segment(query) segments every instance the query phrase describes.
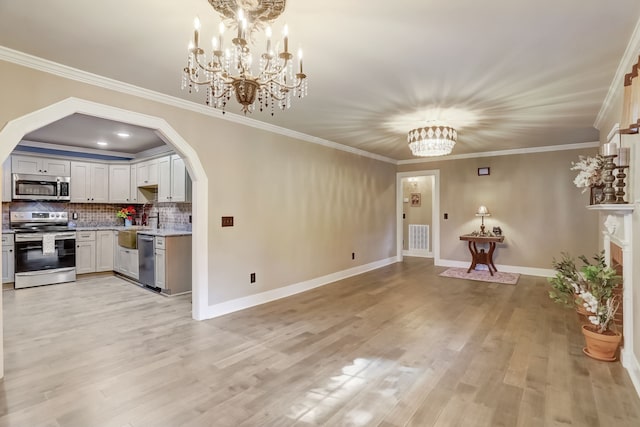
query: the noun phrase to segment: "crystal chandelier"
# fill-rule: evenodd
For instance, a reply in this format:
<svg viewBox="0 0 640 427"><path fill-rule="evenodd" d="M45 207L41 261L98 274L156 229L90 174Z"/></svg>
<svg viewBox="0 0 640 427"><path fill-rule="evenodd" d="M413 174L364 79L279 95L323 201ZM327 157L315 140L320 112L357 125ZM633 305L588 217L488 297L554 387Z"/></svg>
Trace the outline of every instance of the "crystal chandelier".
<svg viewBox="0 0 640 427"><path fill-rule="evenodd" d="M445 126L430 126L411 130L408 134L408 143L413 155L423 157L434 156L438 156L450 154L457 140L457 133L455 129Z"/></svg>
<svg viewBox="0 0 640 427"><path fill-rule="evenodd" d="M244 113L253 112L257 105L260 111L271 109L272 116L276 107L281 109L290 108L292 96L302 98L307 95L307 76L303 73L302 50L298 52L297 74L294 70L293 55L289 51L288 27L284 25L282 50L278 42L274 52L272 44L272 33L270 25L284 10L287 0L209 0L210 5L221 15L223 20L219 26L219 35L213 37L211 53L208 61L205 51L200 45L200 23L196 17L193 41L189 45L188 65L183 70L182 89L198 91L199 86L206 86L207 94L206 101L208 105L225 111L232 96L240 104ZM253 70L254 60L249 44L252 33L263 29L266 35L266 49L259 57L256 74ZM230 46L224 49L225 33L226 28L237 29L235 36L231 38Z"/></svg>

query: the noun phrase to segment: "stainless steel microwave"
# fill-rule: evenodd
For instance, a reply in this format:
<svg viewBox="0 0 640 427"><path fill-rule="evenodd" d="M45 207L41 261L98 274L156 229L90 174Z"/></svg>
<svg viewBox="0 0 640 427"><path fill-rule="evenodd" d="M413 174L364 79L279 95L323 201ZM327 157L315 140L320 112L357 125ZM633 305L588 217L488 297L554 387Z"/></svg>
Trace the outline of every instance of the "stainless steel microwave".
<svg viewBox="0 0 640 427"><path fill-rule="evenodd" d="M12 188L12 200L36 200L59 201L70 201L70 177L60 177L40 175L13 174L12 179L13 183Z"/></svg>

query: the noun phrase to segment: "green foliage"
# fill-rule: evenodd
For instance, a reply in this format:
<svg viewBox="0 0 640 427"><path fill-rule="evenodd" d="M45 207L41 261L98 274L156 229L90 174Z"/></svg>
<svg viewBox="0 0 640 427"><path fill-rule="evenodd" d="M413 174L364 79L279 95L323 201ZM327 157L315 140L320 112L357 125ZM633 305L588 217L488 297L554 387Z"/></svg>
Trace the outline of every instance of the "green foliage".
<svg viewBox="0 0 640 427"><path fill-rule="evenodd" d="M557 273L554 277L548 279L552 289L549 292L550 298L557 303L562 304L568 307L575 307L575 288L572 284L577 284L579 277L577 269L575 265L575 261L568 253L562 252L562 259L558 262L554 257L552 264Z"/></svg>
<svg viewBox="0 0 640 427"><path fill-rule="evenodd" d="M616 274L615 270L606 265L604 251L594 256L591 261L583 255L578 257L584 265L578 270L575 264L575 260L568 254L563 252L561 261L553 260L553 266L557 273L555 277L548 279L552 289L549 293L550 299L569 307L575 307L576 303L584 304L585 308L593 314L589 319L594 325L598 326L599 332L604 332L608 329L618 307L618 303L613 294L614 289L621 283L621 277Z"/></svg>

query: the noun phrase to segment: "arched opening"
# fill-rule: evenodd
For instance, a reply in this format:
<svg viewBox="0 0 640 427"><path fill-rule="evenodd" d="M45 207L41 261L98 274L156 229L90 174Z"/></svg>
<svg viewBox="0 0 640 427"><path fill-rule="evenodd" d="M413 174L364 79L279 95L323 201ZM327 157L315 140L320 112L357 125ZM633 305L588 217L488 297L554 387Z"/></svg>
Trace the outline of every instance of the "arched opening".
<svg viewBox="0 0 640 427"><path fill-rule="evenodd" d="M207 240L208 232L208 181L202 165L195 151L164 119L75 98L69 98L49 106L8 122L0 132L0 164L7 158L23 137L26 134L70 115L78 113L154 129L161 134L163 138L184 160L192 181L193 200L192 277L192 317L196 320L204 320L208 301L208 273L207 262L208 244ZM0 356L3 356L2 337L0 337ZM2 357L0 357L0 373L3 373ZM0 292L0 311L2 306L2 296Z"/></svg>

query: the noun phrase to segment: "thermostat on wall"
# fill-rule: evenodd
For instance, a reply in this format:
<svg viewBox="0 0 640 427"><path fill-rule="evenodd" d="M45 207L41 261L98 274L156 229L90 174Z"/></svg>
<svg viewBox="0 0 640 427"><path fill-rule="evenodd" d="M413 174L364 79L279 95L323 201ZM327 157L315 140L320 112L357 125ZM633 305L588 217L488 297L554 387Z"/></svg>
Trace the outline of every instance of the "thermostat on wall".
<svg viewBox="0 0 640 427"><path fill-rule="evenodd" d="M409 203L409 198L404 198L403 202L405 203Z"/></svg>

